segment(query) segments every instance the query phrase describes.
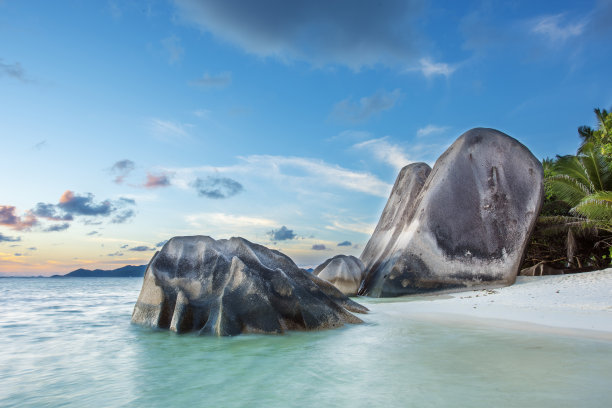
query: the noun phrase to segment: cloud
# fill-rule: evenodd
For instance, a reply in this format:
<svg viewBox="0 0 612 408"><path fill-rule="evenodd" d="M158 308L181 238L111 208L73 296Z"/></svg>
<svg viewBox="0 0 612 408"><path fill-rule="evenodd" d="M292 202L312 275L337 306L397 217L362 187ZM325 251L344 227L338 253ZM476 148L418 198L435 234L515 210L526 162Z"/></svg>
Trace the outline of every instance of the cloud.
<svg viewBox="0 0 612 408"><path fill-rule="evenodd" d="M390 92L381 90L368 97L361 97L358 101L354 101L350 98L341 101L334 105L331 115L334 119L356 123L364 122L371 117L395 106L401 95L400 89L396 89Z"/></svg>
<svg viewBox="0 0 612 408"><path fill-rule="evenodd" d="M55 224L43 229L43 232L57 232L67 230L70 226L70 224L68 223L63 223L61 224Z"/></svg>
<svg viewBox="0 0 612 408"><path fill-rule="evenodd" d="M25 71L19 62L11 63L4 62L4 60L0 58L0 77L5 75L13 79L15 79L24 83L29 83L34 82L26 75Z"/></svg>
<svg viewBox="0 0 612 408"><path fill-rule="evenodd" d="M22 217L15 214L16 207L12 206L0 206L0 225L3 225L15 230L21 231L22 230L28 230L34 225L38 224L38 220L33 214L29 213Z"/></svg>
<svg viewBox="0 0 612 408"><path fill-rule="evenodd" d="M116 253L111 253L107 254L107 256L112 257L119 256L123 256L124 254L118 251L114 252Z"/></svg>
<svg viewBox="0 0 612 408"><path fill-rule="evenodd" d="M394 167L396 171L413 162L407 155L403 149L399 146L388 142L387 137L368 140L354 145L355 148L368 150L373 154L375 158Z"/></svg>
<svg viewBox="0 0 612 408"><path fill-rule="evenodd" d="M58 212L57 208L54 204L39 202L31 211L31 213L41 218L42 218L54 221L73 221L73 215L68 213L62 214Z"/></svg>
<svg viewBox="0 0 612 408"><path fill-rule="evenodd" d="M457 68L457 66L452 66L446 63L437 63L433 62L430 58L421 58L419 61L419 67L417 68L425 77L429 78L433 76L439 75L444 76L448 78L452 75ZM408 69L411 71L415 69Z"/></svg>
<svg viewBox="0 0 612 408"><path fill-rule="evenodd" d="M150 173L147 173L147 181L142 185L146 188L152 188L165 187L170 186L170 182L169 175L164 173L158 175L154 175Z"/></svg>
<svg viewBox="0 0 612 408"><path fill-rule="evenodd" d="M192 226L199 229L220 229L224 232L235 234L242 233L245 229L254 228L261 228L265 227L270 228L278 225L277 221L261 217L220 213L200 213L186 216L186 221Z"/></svg>
<svg viewBox="0 0 612 408"><path fill-rule="evenodd" d="M127 244L123 244L125 245L121 245L120 248L124 249L130 246Z"/></svg>
<svg viewBox="0 0 612 408"><path fill-rule="evenodd" d="M560 13L560 14L544 16L533 21L531 31L534 33L548 37L549 40L556 43L565 41L572 37L580 36L583 32L587 22L584 20L573 23L569 22L563 25L565 18L565 13Z"/></svg>
<svg viewBox="0 0 612 408"><path fill-rule="evenodd" d="M325 250L327 249L325 245L323 244L314 244L311 249L313 250L317 250L317 251L321 250Z"/></svg>
<svg viewBox="0 0 612 408"><path fill-rule="evenodd" d="M292 240L293 239L297 236L294 232L294 231L289 229L285 226L282 226L280 229L274 230L269 231L268 234L269 235L271 240L276 241Z"/></svg>
<svg viewBox="0 0 612 408"><path fill-rule="evenodd" d="M20 237L16 237L6 236L1 233L0 234L0 242L17 242L21 241L21 239Z"/></svg>
<svg viewBox="0 0 612 408"><path fill-rule="evenodd" d="M99 232L94 230L95 231L92 231L86 234L88 236L92 236L98 234L99 234Z"/></svg>
<svg viewBox="0 0 612 408"><path fill-rule="evenodd" d="M35 150L40 150L47 146L47 142L46 140L42 140L34 145L33 148Z"/></svg>
<svg viewBox="0 0 612 408"><path fill-rule="evenodd" d="M111 223L117 224L121 224L126 222L133 218L135 215L135 211L131 209L129 209L122 211L122 212L111 219Z"/></svg>
<svg viewBox="0 0 612 408"><path fill-rule="evenodd" d="M156 249L145 246L136 246L128 249L130 250L129 251L141 252L152 251Z"/></svg>
<svg viewBox="0 0 612 408"><path fill-rule="evenodd" d="M418 129L416 134L419 138L428 136L430 135L442 133L448 130L450 128L447 126L438 126L429 124L423 128Z"/></svg>
<svg viewBox="0 0 612 408"><path fill-rule="evenodd" d="M149 119L149 130L160 140L168 142L170 141L190 139L190 136L188 130L193 127L193 125L155 118Z"/></svg>
<svg viewBox="0 0 612 408"><path fill-rule="evenodd" d="M93 202L94 197L92 193L87 193L84 195L77 195L72 191L66 190L60 198L59 204L57 206L69 214L89 216L106 216L110 215L113 209L111 202L107 200L97 204Z"/></svg>
<svg viewBox="0 0 612 408"><path fill-rule="evenodd" d="M135 167L135 163L129 159L125 159L116 162L111 168L111 173L116 174L114 182L118 184L122 184L125 178L129 175L131 171L133 171Z"/></svg>
<svg viewBox="0 0 612 408"><path fill-rule="evenodd" d="M352 243L349 241L345 241L338 243L337 246L352 246Z"/></svg>
<svg viewBox="0 0 612 408"><path fill-rule="evenodd" d="M207 88L223 88L231 84L232 80L232 76L231 72L225 72L221 73L217 75L212 75L208 73L204 73L201 77L195 80L189 82L190 85L198 87Z"/></svg>
<svg viewBox="0 0 612 408"><path fill-rule="evenodd" d="M316 66L331 64L345 65L357 70L363 67L378 64L393 65L412 59L421 38L413 29L422 9L421 0L387 0L383 2L375 2L367 0L296 0L292 1L276 0L266 0L255 2L248 0L175 0L179 16L185 21L192 24L222 40L238 46L248 53L264 57L273 57L283 61L299 60L306 61Z"/></svg>
<svg viewBox="0 0 612 408"><path fill-rule="evenodd" d="M30 247L26 249L33 251L37 250L37 247Z"/></svg>
<svg viewBox="0 0 612 408"><path fill-rule="evenodd" d="M245 177L262 177L266 182L275 181L286 190L293 188L298 191L304 191L305 186L310 185L319 192L322 186L344 189L387 198L392 186L369 173L350 170L318 159L288 156L253 155L240 158L242 162L235 165L222 167L203 166L199 167L165 169L172 173L176 184L188 188L193 179L194 173L209 172L239 174Z"/></svg>
<svg viewBox="0 0 612 408"><path fill-rule="evenodd" d="M170 36L165 38L160 41L168 57L169 64L173 64L181 60L184 53L184 49L182 47L180 43L180 38L175 35Z"/></svg>
<svg viewBox="0 0 612 408"><path fill-rule="evenodd" d="M154 246L157 248L162 247L166 242L167 244L168 240L164 240L159 242Z"/></svg>
<svg viewBox="0 0 612 408"><path fill-rule="evenodd" d="M14 256L19 257L19 256L23 256L23 254L21 253L14 253Z"/></svg>
<svg viewBox="0 0 612 408"><path fill-rule="evenodd" d="M210 176L205 179L197 178L191 185L197 190L199 196L215 199L223 199L231 197L243 191L243 186L238 182L230 178L224 177L210 177Z"/></svg>
<svg viewBox="0 0 612 408"><path fill-rule="evenodd" d="M131 205L135 205L136 203L135 199L123 197L120 197L119 200L119 202Z"/></svg>
<svg viewBox="0 0 612 408"><path fill-rule="evenodd" d="M366 235L372 235L375 228L376 224L371 224L358 221L346 222L342 222L334 220L331 225L324 226L327 229L336 231L343 230L350 231L360 233Z"/></svg>

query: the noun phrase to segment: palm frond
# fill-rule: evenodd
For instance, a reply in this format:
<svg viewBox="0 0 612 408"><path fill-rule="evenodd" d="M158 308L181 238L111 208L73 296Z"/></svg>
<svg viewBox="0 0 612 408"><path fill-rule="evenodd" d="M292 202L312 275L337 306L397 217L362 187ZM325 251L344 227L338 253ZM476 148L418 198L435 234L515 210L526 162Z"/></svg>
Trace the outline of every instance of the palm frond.
<svg viewBox="0 0 612 408"><path fill-rule="evenodd" d="M583 198L592 194L593 192L588 186L582 183L577 179L565 174L556 174L545 179L545 185L546 189L562 200L567 202L571 206L576 206Z"/></svg>

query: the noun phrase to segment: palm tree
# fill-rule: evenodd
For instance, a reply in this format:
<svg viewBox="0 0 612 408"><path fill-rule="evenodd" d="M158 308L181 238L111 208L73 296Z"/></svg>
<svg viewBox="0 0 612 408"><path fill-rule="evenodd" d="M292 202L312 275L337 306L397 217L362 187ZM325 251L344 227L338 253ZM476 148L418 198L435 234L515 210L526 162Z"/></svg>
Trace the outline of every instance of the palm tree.
<svg viewBox="0 0 612 408"><path fill-rule="evenodd" d="M556 161L550 165L552 174L545 178L545 184L548 191L571 206L570 213L576 217L583 218L598 228L607 230L612 232L612 168L610 160L589 141L582 146L582 154L575 156L570 155L557 157Z"/></svg>
<svg viewBox="0 0 612 408"><path fill-rule="evenodd" d="M597 129L594 129L588 126L580 126L578 129L578 134L581 139L581 143L578 149L577 153L580 154L584 153L585 146L591 143L597 146L605 154L609 157L612 155L612 112L609 112L605 109L594 108L594 112L597 120Z"/></svg>

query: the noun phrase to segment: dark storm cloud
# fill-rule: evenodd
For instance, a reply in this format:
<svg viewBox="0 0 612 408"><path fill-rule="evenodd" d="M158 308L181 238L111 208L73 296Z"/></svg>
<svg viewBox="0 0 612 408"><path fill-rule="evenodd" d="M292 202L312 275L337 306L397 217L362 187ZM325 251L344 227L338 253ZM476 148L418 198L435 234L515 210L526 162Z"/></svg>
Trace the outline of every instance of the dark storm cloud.
<svg viewBox="0 0 612 408"><path fill-rule="evenodd" d="M116 176L114 180L115 183L119 184L123 183L124 179L133 171L135 167L135 163L129 159L125 159L116 162L111 168L111 173L115 174Z"/></svg>
<svg viewBox="0 0 612 408"><path fill-rule="evenodd" d="M276 241L290 240L295 239L296 235L293 230L288 229L286 226L282 226L280 229L276 230L269 231L268 234L269 235L271 240Z"/></svg>
<svg viewBox="0 0 612 408"><path fill-rule="evenodd" d="M338 243L337 246L350 246L353 244L349 241L345 241Z"/></svg>
<svg viewBox="0 0 612 408"><path fill-rule="evenodd" d="M197 178L192 184L198 193L199 196L215 199L223 199L231 197L237 194L243 190L243 186L238 182L230 178L222 177L210 177L210 176L205 179Z"/></svg>
<svg viewBox="0 0 612 408"><path fill-rule="evenodd" d="M326 250L326 246L323 244L314 244L311 249L314 250Z"/></svg>
<svg viewBox="0 0 612 408"><path fill-rule="evenodd" d="M1 233L0 234L0 242L17 242L21 241L21 239L20 237L16 237L6 236Z"/></svg>
<svg viewBox="0 0 612 408"><path fill-rule="evenodd" d="M71 224L67 223L63 223L61 224L54 224L42 230L45 232L56 232L63 231L69 228Z"/></svg>
<svg viewBox="0 0 612 408"><path fill-rule="evenodd" d="M249 0L175 0L180 16L186 21L192 23L217 37L243 48L246 52L266 57L274 57L283 61L298 60L308 61L314 65L339 64L346 65L354 69L380 63L386 65L403 65L411 61L421 40L419 36L412 28L421 10L421 0L389 0L378 2L367 0L292 0L262 0L257 2Z"/></svg>

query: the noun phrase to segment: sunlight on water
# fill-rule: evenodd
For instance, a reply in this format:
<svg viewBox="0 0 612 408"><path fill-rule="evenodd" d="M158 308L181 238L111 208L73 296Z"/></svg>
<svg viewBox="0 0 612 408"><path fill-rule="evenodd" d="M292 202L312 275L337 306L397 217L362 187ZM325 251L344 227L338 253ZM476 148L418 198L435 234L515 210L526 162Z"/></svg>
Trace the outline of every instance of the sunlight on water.
<svg viewBox="0 0 612 408"><path fill-rule="evenodd" d="M147 330L130 325L130 316L142 282L136 278L99 279L91 278L63 279L0 279L0 407L82 406L101 407L129 406L154 407L183 406L237 407L242 406L318 406L345 407L400 406L428 407L453 406L487 407L494 406L519 407L600 407L609 404L609 386L612 380L612 343L607 342L478 327L468 329L394 318L377 309L378 302L366 302L373 311L365 317L366 324L329 331L308 333L296 332L281 336L245 335L232 338L199 337Z"/></svg>

